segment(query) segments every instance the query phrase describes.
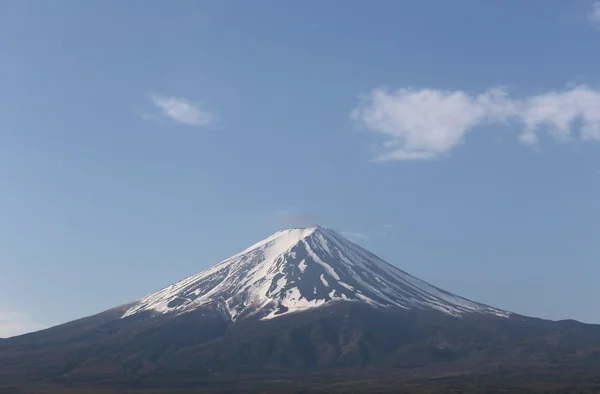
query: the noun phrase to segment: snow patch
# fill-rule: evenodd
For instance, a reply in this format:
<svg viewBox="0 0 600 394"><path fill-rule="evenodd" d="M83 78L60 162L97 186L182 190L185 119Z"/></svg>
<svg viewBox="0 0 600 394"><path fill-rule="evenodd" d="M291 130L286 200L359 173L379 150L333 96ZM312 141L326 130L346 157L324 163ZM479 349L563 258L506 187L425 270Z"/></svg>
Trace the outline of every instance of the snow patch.
<svg viewBox="0 0 600 394"><path fill-rule="evenodd" d="M326 286L324 287L329 287L329 285L328 281L324 278L324 274L321 274L320 277L321 282Z"/></svg>
<svg viewBox="0 0 600 394"><path fill-rule="evenodd" d="M298 267L302 274L303 273L304 273L306 269L307 265L305 260L303 260L299 263Z"/></svg>
<svg viewBox="0 0 600 394"><path fill-rule="evenodd" d="M269 294L274 294L274 295L279 293L287 283L287 279L286 277L282 277L277 280L275 289L273 289L273 291Z"/></svg>

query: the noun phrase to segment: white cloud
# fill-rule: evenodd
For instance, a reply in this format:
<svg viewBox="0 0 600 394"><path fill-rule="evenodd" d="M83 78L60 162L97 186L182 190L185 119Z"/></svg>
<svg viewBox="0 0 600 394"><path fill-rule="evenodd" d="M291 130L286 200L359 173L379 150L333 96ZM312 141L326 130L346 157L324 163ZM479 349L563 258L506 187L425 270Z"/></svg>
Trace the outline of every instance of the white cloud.
<svg viewBox="0 0 600 394"><path fill-rule="evenodd" d="M503 119L516 110L502 89L492 89L478 96L471 96L461 91L447 91L428 89L417 90L409 89L401 89L393 92L383 89L375 89L365 97L361 106L353 112L353 117L372 131L381 134L386 138L383 144L383 152L376 160L411 160L428 159L440 156L462 142L464 136L468 130L482 124Z"/></svg>
<svg viewBox="0 0 600 394"><path fill-rule="evenodd" d="M193 102L184 98L172 97L164 96L156 94L149 95L149 100L161 110L162 115L171 119L177 122L192 126L207 126L214 122L214 115L203 108L201 103Z"/></svg>
<svg viewBox="0 0 600 394"><path fill-rule="evenodd" d="M567 140L572 139L575 132L574 122L580 120L579 131L579 138L583 140L600 140L600 91L592 90L585 86L579 86L563 92L551 92L533 97L526 100L520 114L526 130L521 135L522 140L537 142L537 130L545 126L550 135L558 140Z"/></svg>
<svg viewBox="0 0 600 394"><path fill-rule="evenodd" d="M600 91L593 90L585 86L578 86L561 92L551 92L522 99L512 98L503 88L492 88L479 95L471 95L462 91L449 91L430 89L400 89L394 92L384 89L375 89L364 97L359 107L352 112L353 119L368 130L383 137L381 152L374 160L378 161L401 160L420 160L436 158L444 155L463 142L467 133L487 125L514 122L522 124L523 130L519 138L522 143L533 146L539 142L538 132L542 129L547 130L549 135L558 140L568 140L573 138L576 120L580 120L579 135L580 140L600 140Z"/></svg>
<svg viewBox="0 0 600 394"><path fill-rule="evenodd" d="M590 22L594 24L595 25L600 26L600 1L595 1L592 5L590 10L589 17Z"/></svg>
<svg viewBox="0 0 600 394"><path fill-rule="evenodd" d="M47 326L38 323L34 321L26 314L14 312L15 311L0 310L0 338L5 338L22 334L47 328Z"/></svg>

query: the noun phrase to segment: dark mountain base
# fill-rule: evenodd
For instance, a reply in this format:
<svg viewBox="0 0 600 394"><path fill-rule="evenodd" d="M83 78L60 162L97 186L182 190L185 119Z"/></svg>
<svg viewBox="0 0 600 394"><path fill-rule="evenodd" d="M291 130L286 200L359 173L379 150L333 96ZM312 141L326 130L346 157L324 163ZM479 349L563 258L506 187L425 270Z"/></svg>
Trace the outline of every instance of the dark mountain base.
<svg viewBox="0 0 600 394"><path fill-rule="evenodd" d="M4 387L0 393L55 392L100 393L289 392L410 392L414 393L453 392L587 392L600 392L597 376L600 369L600 327L571 321L553 322L513 315L507 318L471 314L459 318L431 311L374 308L357 303L342 302L265 321L246 319L234 324L221 314L218 307L201 309L178 317L154 319L150 314L139 314L123 319L117 319L121 312L115 310L46 330L0 342L0 387Z"/></svg>

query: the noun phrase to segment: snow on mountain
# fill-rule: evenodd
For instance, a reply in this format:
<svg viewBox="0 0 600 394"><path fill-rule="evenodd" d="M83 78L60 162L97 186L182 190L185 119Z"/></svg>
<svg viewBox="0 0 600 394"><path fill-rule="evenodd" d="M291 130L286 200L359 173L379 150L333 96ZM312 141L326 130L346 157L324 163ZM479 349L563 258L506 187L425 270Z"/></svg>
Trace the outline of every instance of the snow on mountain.
<svg viewBox="0 0 600 394"><path fill-rule="evenodd" d="M289 313L317 307L335 301L362 302L378 307L391 307L433 309L452 315L459 316L464 313L484 313L507 317L510 313L468 300L428 284L387 263L358 245L351 242L332 230L319 227L282 230L212 267L134 302L124 314L123 318L146 310L157 314L189 312L200 306L215 305L233 321L243 316L256 315L263 319L269 319Z"/></svg>

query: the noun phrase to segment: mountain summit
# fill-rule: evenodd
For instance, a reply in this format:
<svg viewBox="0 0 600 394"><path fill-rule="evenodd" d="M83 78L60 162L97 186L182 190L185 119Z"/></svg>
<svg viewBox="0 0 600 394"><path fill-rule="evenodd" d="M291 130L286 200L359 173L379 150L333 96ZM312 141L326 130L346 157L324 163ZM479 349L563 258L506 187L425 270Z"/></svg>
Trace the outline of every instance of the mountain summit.
<svg viewBox="0 0 600 394"><path fill-rule="evenodd" d="M245 250L200 273L196 274L137 301L125 311L124 317L147 311L157 314L185 313L203 306L214 305L232 321L242 317L253 316L266 319L321 306L332 302L347 301L363 303L378 307L390 307L432 309L456 316L466 313L482 313L508 317L508 313L460 297L424 282L391 265L330 229L315 227L290 229L279 231Z"/></svg>

